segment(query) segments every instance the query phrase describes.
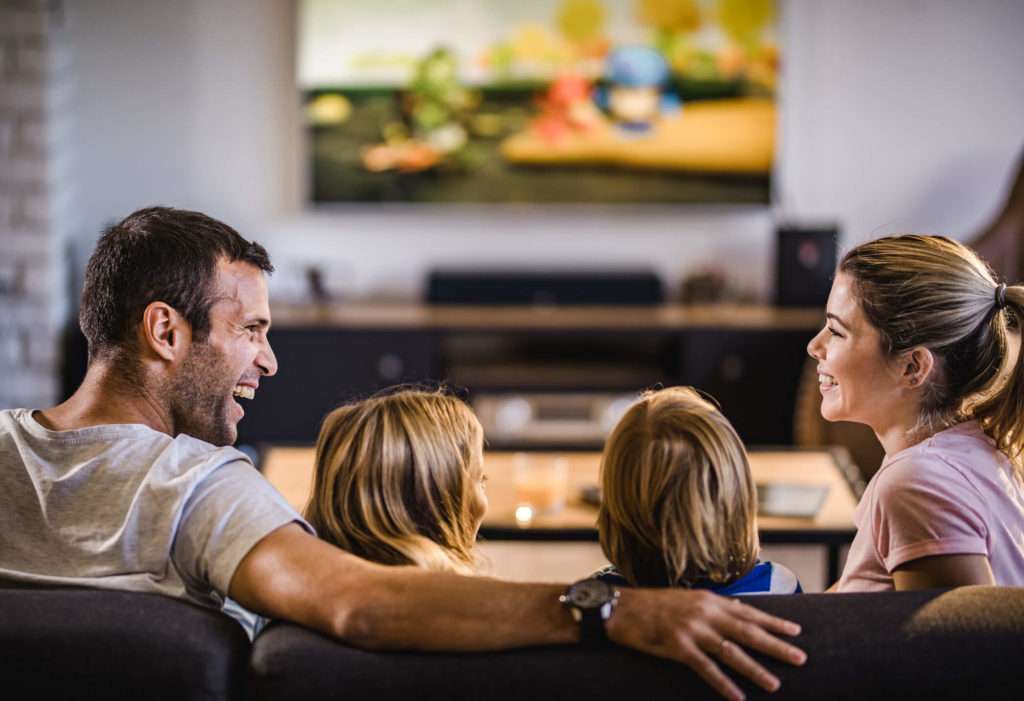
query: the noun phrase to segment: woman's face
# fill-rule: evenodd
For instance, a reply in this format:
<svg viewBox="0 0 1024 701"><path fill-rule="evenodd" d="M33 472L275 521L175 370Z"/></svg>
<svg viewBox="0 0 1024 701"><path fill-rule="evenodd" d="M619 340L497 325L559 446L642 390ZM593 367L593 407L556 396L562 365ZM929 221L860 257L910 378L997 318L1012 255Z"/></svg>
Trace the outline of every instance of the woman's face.
<svg viewBox="0 0 1024 701"><path fill-rule="evenodd" d="M845 273L838 273L835 279L827 305L825 326L808 345L808 353L818 361L819 387L822 396L821 415L829 421L852 421L867 424L880 434L892 424L901 405L902 380L899 366L882 352L880 331L869 322L852 290L852 277Z"/></svg>
<svg viewBox="0 0 1024 701"><path fill-rule="evenodd" d="M470 467L468 476L469 482L469 514L472 521L474 534L478 532L488 506L485 484L486 478L483 468L483 445L482 440L476 451L474 459Z"/></svg>

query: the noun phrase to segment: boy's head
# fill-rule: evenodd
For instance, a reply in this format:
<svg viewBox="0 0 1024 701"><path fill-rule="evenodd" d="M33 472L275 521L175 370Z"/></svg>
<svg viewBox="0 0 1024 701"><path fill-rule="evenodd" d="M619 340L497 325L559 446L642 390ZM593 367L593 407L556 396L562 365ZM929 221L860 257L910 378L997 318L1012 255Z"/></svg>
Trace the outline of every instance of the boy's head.
<svg viewBox="0 0 1024 701"><path fill-rule="evenodd" d="M474 558L472 550L487 503L483 487L483 431L475 415L462 400L440 391L403 390L373 397L332 411L324 420L317 445L313 491L305 515L322 538L362 557L386 564L414 564L427 568L471 572Z"/></svg>
<svg viewBox="0 0 1024 701"><path fill-rule="evenodd" d="M756 525L756 490L744 448L733 427L718 409L691 388L675 387L645 393L622 417L607 440L601 462L602 502L597 520L603 552L626 580L636 586L691 586L702 578L725 583L747 573L755 564L759 547Z"/></svg>

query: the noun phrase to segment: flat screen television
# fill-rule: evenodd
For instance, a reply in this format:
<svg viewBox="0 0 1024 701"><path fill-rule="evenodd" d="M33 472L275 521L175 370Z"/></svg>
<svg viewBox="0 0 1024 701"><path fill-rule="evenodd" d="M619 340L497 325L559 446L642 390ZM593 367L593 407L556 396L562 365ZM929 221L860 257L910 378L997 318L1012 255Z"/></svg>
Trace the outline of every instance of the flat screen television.
<svg viewBox="0 0 1024 701"><path fill-rule="evenodd" d="M352 202L599 203L768 203L775 138L775 96L779 61L774 0L337 0L300 0L298 76L305 104L311 200L316 203Z"/></svg>

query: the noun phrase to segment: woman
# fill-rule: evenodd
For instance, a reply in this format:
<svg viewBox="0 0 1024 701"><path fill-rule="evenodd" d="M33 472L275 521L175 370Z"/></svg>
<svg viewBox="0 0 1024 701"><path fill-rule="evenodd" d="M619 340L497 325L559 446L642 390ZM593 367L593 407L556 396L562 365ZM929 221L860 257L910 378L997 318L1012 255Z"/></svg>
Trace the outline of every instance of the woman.
<svg viewBox="0 0 1024 701"><path fill-rule="evenodd" d="M863 422L874 430L887 456L868 486L854 517L858 527L837 591L935 588L974 584L1024 585L1024 474L1021 457L1024 440L1024 386L1018 342L1007 326L1024 315L1024 287L996 284L987 266L968 248L946 237L906 235L882 238L850 250L839 263L827 308L826 325L810 343L807 350L817 361L824 419Z"/></svg>

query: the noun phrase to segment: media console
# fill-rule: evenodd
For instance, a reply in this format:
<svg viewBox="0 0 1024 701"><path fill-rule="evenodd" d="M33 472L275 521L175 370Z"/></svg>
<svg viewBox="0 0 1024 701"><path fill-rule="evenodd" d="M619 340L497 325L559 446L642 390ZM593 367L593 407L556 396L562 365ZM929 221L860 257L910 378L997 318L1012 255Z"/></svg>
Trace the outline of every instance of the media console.
<svg viewBox="0 0 1024 701"><path fill-rule="evenodd" d="M794 403L807 345L823 321L821 308L782 308L754 305L549 306L462 306L419 304L328 303L272 306L273 326L270 337L280 367L276 376L262 379L255 401L244 403L246 415L239 426L239 444L307 444L314 443L323 414L342 403L399 383L444 382L465 393L483 419L491 448L599 449L602 434L627 399L646 387L691 384L716 399L748 445L787 445L792 443Z"/></svg>

